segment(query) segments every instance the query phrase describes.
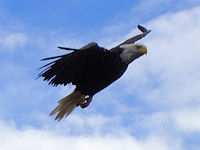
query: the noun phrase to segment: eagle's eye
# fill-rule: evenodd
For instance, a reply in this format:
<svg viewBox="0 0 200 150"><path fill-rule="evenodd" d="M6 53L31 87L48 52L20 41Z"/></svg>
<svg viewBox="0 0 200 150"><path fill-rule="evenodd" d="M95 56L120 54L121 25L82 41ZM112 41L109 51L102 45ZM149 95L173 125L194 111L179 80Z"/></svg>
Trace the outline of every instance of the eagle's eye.
<svg viewBox="0 0 200 150"><path fill-rule="evenodd" d="M143 47L140 45L136 45L136 49L139 49Z"/></svg>

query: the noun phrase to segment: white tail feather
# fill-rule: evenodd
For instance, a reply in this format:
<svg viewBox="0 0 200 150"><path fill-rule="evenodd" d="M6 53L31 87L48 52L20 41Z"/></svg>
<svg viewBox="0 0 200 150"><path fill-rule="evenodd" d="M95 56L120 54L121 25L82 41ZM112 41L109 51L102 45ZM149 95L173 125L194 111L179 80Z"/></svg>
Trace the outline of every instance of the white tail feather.
<svg viewBox="0 0 200 150"><path fill-rule="evenodd" d="M73 111L76 106L79 106L79 104L83 103L84 99L85 101L85 95L81 94L80 92L74 91L72 93L58 101L59 104L58 105L50 114L50 116L51 116L57 113L58 111L58 114L55 119L56 120L60 121L64 116L66 117Z"/></svg>

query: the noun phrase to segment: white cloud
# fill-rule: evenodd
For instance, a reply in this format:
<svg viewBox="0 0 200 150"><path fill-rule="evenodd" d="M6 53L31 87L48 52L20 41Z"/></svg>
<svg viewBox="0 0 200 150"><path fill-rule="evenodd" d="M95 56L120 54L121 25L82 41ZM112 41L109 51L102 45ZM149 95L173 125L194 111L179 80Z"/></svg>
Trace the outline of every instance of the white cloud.
<svg viewBox="0 0 200 150"><path fill-rule="evenodd" d="M7 34L2 37L0 37L0 43L1 49L10 50L16 49L22 47L26 45L28 38L26 34L24 33L9 33L11 34Z"/></svg>
<svg viewBox="0 0 200 150"><path fill-rule="evenodd" d="M176 112L174 112L173 117L175 123L175 127L176 126L178 130L181 130L185 132L196 132L196 131L200 132L200 110L198 109L195 109L191 110L180 110Z"/></svg>
<svg viewBox="0 0 200 150"><path fill-rule="evenodd" d="M146 90L145 92L139 94L147 100L154 102L152 104L156 103L158 104L171 105L170 107L175 104L179 105L183 105L188 103L192 101L199 103L200 93L198 89L200 89L200 77L199 79L200 71L198 68L200 67L200 62L199 58L200 50L199 40L198 37L200 33L200 27L197 22L200 22L200 12L198 7L191 10L185 11L180 12L175 14L168 14L163 16L148 23L148 26L153 30L146 39L143 39L143 41L148 47L149 51L147 57L143 58L131 65L124 79L127 84L128 91L132 91L132 89L137 89L138 92ZM129 85L130 82L135 84Z"/></svg>
<svg viewBox="0 0 200 150"><path fill-rule="evenodd" d="M1 133L0 140L0 149L7 150L28 150L26 149L33 150L51 150L58 149L62 150L67 149L75 150L79 149L86 150L108 150L112 149L119 150L123 149L130 150L134 149L135 150L153 150L157 149L162 150L180 150L180 142L176 141L172 142L164 138L157 137L156 135L151 135L146 138L142 139L137 139L132 136L128 135L122 135L114 136L110 134L103 136L78 136L60 135L54 132L47 130L39 130L32 128L27 128L19 130L12 124L6 124L1 121L0 124L0 129Z"/></svg>
<svg viewBox="0 0 200 150"><path fill-rule="evenodd" d="M183 109L175 109L171 111L165 111L160 112L158 111L151 114L146 115L141 119L140 119L138 123L142 128L151 130L151 132L159 134L168 131L172 130L180 134L180 133L184 134L187 133L191 133L200 132L200 116L199 118L200 113L199 109L195 108L191 109L193 110Z"/></svg>

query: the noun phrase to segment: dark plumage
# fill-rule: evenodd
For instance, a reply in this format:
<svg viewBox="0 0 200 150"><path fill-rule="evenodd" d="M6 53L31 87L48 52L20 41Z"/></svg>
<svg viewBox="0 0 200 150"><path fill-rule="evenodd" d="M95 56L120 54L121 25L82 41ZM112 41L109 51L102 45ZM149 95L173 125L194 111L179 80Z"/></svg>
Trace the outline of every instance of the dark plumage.
<svg viewBox="0 0 200 150"><path fill-rule="evenodd" d="M41 76L51 84L54 86L61 84L65 85L72 82L73 85L76 85L76 90L80 91L83 95L93 95L101 90L117 79L123 74L127 67L127 64L122 63L119 56L115 52L109 51L96 45L91 47L82 50L76 51L56 58L59 58L48 65L47 64L48 70L38 76ZM51 59L55 59L55 57L44 59L46 60Z"/></svg>
<svg viewBox="0 0 200 150"><path fill-rule="evenodd" d="M64 115L68 115L76 106L80 106L83 108L88 106L92 99L93 95L106 87L116 80L121 77L126 70L130 62L146 53L146 47L140 44L136 45L133 45L134 42L138 40L147 35L150 31L146 30L144 27L138 26L138 27L143 33L132 38L113 48L109 50L98 46L97 43L91 43L79 49L68 48L64 47L57 47L64 50L68 50L72 51L71 53L59 56L51 57L43 59L41 61L48 60L54 60L39 69L45 68L37 77L42 77L52 85L54 86L61 85L66 85L70 83L76 86L75 90L71 94L59 101L59 105L54 109L50 115L52 115L59 111L59 113L56 118L60 120Z"/></svg>

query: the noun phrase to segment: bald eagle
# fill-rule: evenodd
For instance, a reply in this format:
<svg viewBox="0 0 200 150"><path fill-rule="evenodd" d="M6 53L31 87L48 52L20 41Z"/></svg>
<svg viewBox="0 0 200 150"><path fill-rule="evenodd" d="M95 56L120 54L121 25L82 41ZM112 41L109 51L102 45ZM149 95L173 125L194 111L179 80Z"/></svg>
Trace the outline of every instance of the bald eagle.
<svg viewBox="0 0 200 150"><path fill-rule="evenodd" d="M50 116L58 113L55 119L61 120L65 115L66 117L78 106L84 108L88 106L92 100L92 99L95 94L103 89L122 76L131 62L145 54L147 54L147 47L144 45L139 43L133 44L138 40L142 38L147 35L151 31L139 25L138 26L139 30L143 32L138 35L131 38L117 46L109 50L99 46L97 43L93 42L79 49L70 48L62 47L57 47L61 49L72 51L72 52L67 54L43 59L40 61L49 60L54 60L40 68L45 68L38 76L38 78L43 76L43 80L48 81L51 85L55 86L60 85L66 85L70 83L76 86L72 93L58 101L58 105L50 114Z"/></svg>

